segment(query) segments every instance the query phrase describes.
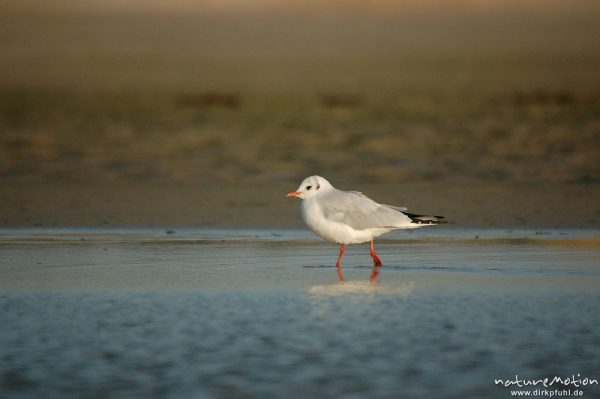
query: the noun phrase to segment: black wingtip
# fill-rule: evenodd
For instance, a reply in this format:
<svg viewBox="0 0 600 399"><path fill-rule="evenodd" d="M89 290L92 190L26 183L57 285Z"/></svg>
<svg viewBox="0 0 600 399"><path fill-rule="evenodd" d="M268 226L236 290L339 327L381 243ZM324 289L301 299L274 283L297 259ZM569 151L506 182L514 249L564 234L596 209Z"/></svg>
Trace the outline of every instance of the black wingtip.
<svg viewBox="0 0 600 399"><path fill-rule="evenodd" d="M412 223L417 224L430 225L443 224L448 222L444 220L444 216L419 215L406 212L402 212L410 218Z"/></svg>

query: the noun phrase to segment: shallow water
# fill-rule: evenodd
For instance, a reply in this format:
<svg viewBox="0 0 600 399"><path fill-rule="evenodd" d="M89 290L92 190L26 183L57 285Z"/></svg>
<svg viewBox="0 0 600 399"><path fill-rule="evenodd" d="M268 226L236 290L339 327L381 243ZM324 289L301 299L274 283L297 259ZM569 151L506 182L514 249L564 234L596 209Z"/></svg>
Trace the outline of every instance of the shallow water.
<svg viewBox="0 0 600 399"><path fill-rule="evenodd" d="M510 389L493 384L495 378L540 378L572 375L600 379L600 231L591 230L468 230L441 228L393 234L376 244L384 264L375 286L369 284L371 268L367 245L349 246L343 264L346 285L338 285L335 266L337 247L319 240L302 230L154 229L0 229L0 392L4 397L117 398L142 397L199 398L329 397L334 398L510 398ZM587 397L600 396L598 385L580 388Z"/></svg>

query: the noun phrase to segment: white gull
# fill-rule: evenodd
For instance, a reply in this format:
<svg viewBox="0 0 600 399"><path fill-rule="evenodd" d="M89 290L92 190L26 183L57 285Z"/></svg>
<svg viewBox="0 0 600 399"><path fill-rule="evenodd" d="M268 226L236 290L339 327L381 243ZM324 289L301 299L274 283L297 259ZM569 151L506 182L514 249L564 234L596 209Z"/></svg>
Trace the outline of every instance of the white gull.
<svg viewBox="0 0 600 399"><path fill-rule="evenodd" d="M406 212L406 208L377 203L360 192L354 191L343 191L335 188L324 178L316 175L305 178L297 190L287 193L286 197L297 197L302 199L301 208L301 215L306 225L317 235L326 240L340 244L340 251L336 265L340 282L344 283L341 271L341 261L347 244L356 244L370 241L370 254L374 263L374 267L370 282L374 283L382 263L375 251L373 241L376 237L395 230L404 229L409 229L444 223L443 216L437 216L419 215Z"/></svg>

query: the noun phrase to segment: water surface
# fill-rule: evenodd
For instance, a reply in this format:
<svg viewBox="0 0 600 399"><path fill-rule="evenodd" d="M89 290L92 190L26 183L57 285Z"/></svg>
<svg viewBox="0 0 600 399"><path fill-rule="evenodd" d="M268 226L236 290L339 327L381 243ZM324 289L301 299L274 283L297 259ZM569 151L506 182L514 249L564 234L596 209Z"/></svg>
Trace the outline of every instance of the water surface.
<svg viewBox="0 0 600 399"><path fill-rule="evenodd" d="M600 312L600 232L591 230L470 230L443 228L391 234L376 244L384 265L374 287L368 283L372 271L367 245L349 246L342 266L347 283L339 286L334 265L338 249L302 230L159 229L0 229L0 393L5 397L118 398L146 397L201 398L327 397L344 398L501 398L510 397L510 389L494 385L494 379L518 376L534 379L575 374L600 379ZM600 395L598 385L582 388L587 398Z"/></svg>

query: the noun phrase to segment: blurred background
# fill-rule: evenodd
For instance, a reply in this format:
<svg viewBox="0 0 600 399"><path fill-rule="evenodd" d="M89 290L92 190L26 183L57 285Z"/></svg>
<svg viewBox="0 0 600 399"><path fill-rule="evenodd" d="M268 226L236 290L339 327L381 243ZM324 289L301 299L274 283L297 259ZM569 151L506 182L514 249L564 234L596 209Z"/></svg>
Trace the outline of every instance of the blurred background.
<svg viewBox="0 0 600 399"><path fill-rule="evenodd" d="M408 1L242 1L134 0L82 1L0 0L0 224L7 225L286 225L297 219L297 204L281 201L281 193L294 189L306 175L321 174L341 188L361 189L378 200L453 214L467 220L502 205L510 218L477 218L479 224L527 223L513 208L525 205L542 213L534 223L599 225L600 215L600 7L596 1ZM551 218L563 207L573 208L561 220Z"/></svg>

